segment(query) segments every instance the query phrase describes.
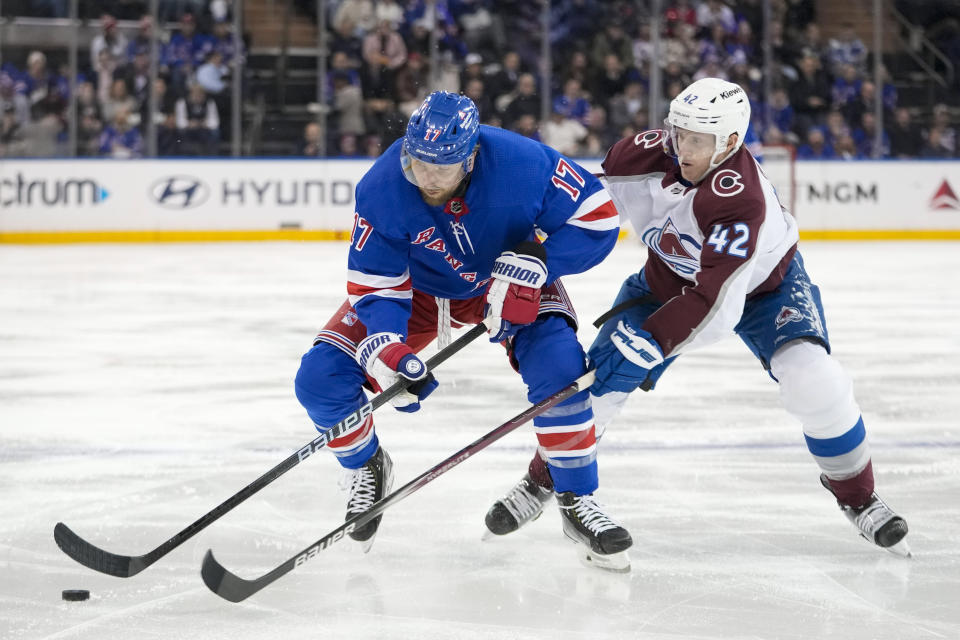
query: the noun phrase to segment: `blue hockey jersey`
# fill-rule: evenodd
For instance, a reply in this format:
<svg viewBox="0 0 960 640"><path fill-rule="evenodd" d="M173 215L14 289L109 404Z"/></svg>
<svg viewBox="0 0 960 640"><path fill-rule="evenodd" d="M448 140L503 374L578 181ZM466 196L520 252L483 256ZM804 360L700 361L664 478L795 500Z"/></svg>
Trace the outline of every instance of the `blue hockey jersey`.
<svg viewBox="0 0 960 640"><path fill-rule="evenodd" d="M595 176L549 147L514 133L484 125L480 127L479 150L468 188L462 198L454 198L442 206L431 206L422 200L418 188L405 179L400 160L402 139L395 142L375 163L357 185L355 221L348 261L348 298L370 334L387 330L405 336L414 288L435 297L466 299L484 294L493 264L498 255L535 236L538 229L546 238L543 244L547 255L548 283L564 275L583 272L600 262L612 250L619 231L619 216L607 191Z"/></svg>

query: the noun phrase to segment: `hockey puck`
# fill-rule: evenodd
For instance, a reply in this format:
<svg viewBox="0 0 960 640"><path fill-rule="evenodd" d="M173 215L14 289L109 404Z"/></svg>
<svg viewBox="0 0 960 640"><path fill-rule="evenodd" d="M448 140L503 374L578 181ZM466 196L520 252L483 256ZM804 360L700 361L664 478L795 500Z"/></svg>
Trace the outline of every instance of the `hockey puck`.
<svg viewBox="0 0 960 640"><path fill-rule="evenodd" d="M89 590L84 590L79 589L75 590L62 590L62 599L66 601L84 601L89 599L90 595Z"/></svg>

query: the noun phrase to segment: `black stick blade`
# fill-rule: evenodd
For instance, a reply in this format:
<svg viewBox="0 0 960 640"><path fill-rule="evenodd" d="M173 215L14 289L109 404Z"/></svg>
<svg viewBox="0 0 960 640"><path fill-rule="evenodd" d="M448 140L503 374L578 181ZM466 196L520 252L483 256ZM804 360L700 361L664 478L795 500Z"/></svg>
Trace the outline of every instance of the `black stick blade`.
<svg viewBox="0 0 960 640"><path fill-rule="evenodd" d="M96 571L117 577L129 577L135 575L148 565L141 558L114 554L101 549L83 539L62 522L57 522L54 531L54 537L57 544L64 553L79 563Z"/></svg>
<svg viewBox="0 0 960 640"><path fill-rule="evenodd" d="M212 550L208 550L203 560L201 572L202 579L211 591L231 602L238 603L244 600L258 591L262 588L258 581L251 581L240 578L223 567L214 557Z"/></svg>

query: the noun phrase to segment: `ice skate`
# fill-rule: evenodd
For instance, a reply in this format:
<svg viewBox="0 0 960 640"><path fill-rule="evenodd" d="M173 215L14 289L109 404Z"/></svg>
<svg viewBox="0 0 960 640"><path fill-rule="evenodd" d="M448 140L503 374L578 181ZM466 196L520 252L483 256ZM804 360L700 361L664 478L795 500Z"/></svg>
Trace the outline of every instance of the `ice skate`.
<svg viewBox="0 0 960 640"><path fill-rule="evenodd" d="M541 486L527 472L517 485L512 488L507 495L494 503L485 516L486 530L483 535L484 540L514 532L529 522L538 518L542 513L544 506L554 495L552 489Z"/></svg>
<svg viewBox="0 0 960 640"><path fill-rule="evenodd" d="M630 563L626 550L633 544L629 532L604 512L602 507L596 503L592 495L577 496L571 492L557 493L557 499L560 507L564 534L578 545L581 561L584 565L621 573L630 572Z"/></svg>
<svg viewBox="0 0 960 640"><path fill-rule="evenodd" d="M909 546L904 538L908 532L908 527L906 521L896 513L873 492L867 504L857 508L837 502L839 506L847 518L858 530L863 538L899 556L910 557L911 553ZM830 492L834 493L825 474L820 475L822 485Z"/></svg>
<svg viewBox="0 0 960 640"><path fill-rule="evenodd" d="M383 498L391 490L393 479L392 460L381 446L377 451L362 467L352 470L346 479L349 495L345 521L370 509L374 503ZM364 554L371 549L382 516L378 516L360 527L349 532L349 536L360 543Z"/></svg>

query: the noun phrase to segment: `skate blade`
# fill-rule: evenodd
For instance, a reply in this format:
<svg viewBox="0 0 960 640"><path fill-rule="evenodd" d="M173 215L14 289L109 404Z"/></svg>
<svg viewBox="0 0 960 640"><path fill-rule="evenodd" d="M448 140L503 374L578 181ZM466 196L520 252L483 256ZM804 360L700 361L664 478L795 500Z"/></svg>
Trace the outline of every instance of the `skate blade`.
<svg viewBox="0 0 960 640"><path fill-rule="evenodd" d="M495 534L489 529L485 528L483 533L481 536L481 542L487 542L501 536Z"/></svg>
<svg viewBox="0 0 960 640"><path fill-rule="evenodd" d="M629 573L631 569L630 561L626 551L622 551L614 554L599 554L590 549L583 544L577 543L577 550L580 561L584 566L614 573Z"/></svg>
<svg viewBox="0 0 960 640"><path fill-rule="evenodd" d="M899 557L912 558L912 552L907 542L903 539L893 545L885 548L890 553Z"/></svg>

